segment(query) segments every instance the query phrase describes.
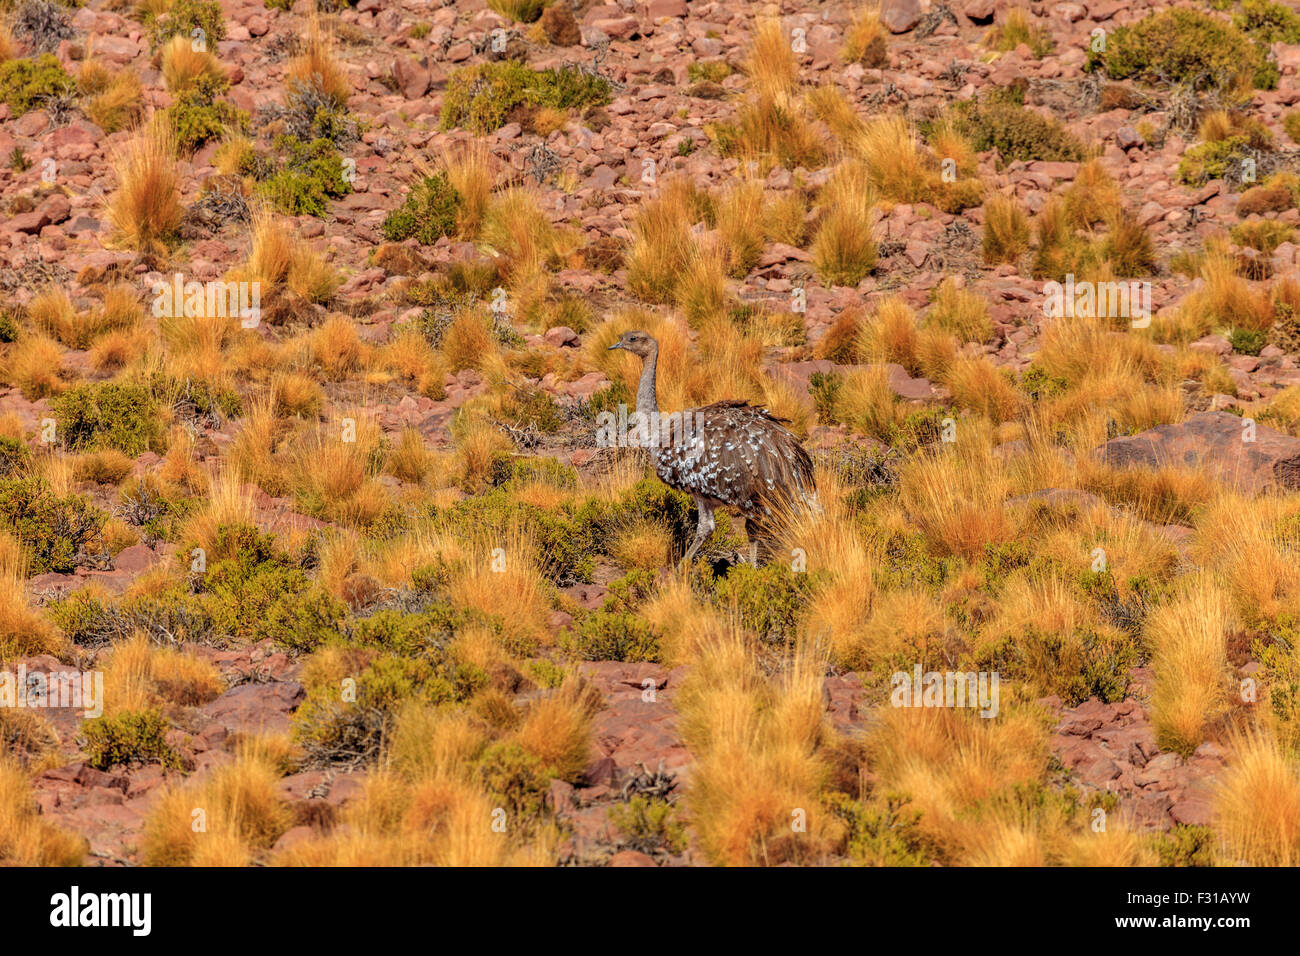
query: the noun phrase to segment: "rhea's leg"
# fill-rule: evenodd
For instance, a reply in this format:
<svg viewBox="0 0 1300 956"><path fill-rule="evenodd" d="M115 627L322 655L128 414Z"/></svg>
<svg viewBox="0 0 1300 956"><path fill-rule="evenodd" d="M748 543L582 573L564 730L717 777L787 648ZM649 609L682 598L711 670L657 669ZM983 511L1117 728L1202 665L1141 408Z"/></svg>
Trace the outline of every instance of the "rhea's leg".
<svg viewBox="0 0 1300 956"><path fill-rule="evenodd" d="M752 562L756 567L769 562L774 552L772 537L769 531L759 518L752 517L746 517L746 532L750 542L749 555Z"/></svg>
<svg viewBox="0 0 1300 956"><path fill-rule="evenodd" d="M715 522L712 508L704 499L696 497L696 502L698 513L698 521L696 534L694 539L683 559L683 563L689 564L699 549L715 529Z"/></svg>

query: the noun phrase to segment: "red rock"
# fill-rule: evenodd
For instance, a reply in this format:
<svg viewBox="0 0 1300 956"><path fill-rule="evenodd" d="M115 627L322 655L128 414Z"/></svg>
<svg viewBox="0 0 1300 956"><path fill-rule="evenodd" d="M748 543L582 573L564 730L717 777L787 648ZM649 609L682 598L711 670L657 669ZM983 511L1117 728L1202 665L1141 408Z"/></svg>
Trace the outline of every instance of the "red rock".
<svg viewBox="0 0 1300 956"><path fill-rule="evenodd" d="M560 326L549 329L544 334L545 342L554 347L576 347L580 345L581 340L577 332L568 327Z"/></svg>
<svg viewBox="0 0 1300 956"><path fill-rule="evenodd" d="M137 544L125 548L114 557L114 566L117 570L136 573L143 571L157 563L159 559L157 554L148 546L144 544Z"/></svg>
<svg viewBox="0 0 1300 956"><path fill-rule="evenodd" d="M1250 440L1248 425L1242 418L1227 412L1202 412L1189 417L1179 424L1159 426L1139 434L1114 439L1099 447L1098 454L1111 466L1157 468L1167 465L1178 465L1197 468L1247 493L1255 493L1271 488L1300 489L1300 440L1262 425L1254 424L1254 441Z"/></svg>
<svg viewBox="0 0 1300 956"><path fill-rule="evenodd" d="M393 75L401 92L406 99L413 100L422 97L429 90L431 83L430 71L418 62L408 57L399 57L393 64Z"/></svg>
<svg viewBox="0 0 1300 956"><path fill-rule="evenodd" d="M922 12L919 0L883 0L879 14L880 21L891 33L900 34L912 30L920 21Z"/></svg>
<svg viewBox="0 0 1300 956"><path fill-rule="evenodd" d="M252 683L236 686L202 708L202 712L231 732L280 732L287 731L290 726L289 716L305 698L305 691L300 683L286 681L261 684Z"/></svg>

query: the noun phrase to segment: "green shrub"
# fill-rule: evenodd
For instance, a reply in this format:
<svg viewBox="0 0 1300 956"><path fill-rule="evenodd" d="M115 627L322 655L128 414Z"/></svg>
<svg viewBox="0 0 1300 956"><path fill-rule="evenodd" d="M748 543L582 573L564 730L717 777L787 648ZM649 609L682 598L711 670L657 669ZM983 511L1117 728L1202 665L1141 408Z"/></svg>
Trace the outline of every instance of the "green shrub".
<svg viewBox="0 0 1300 956"><path fill-rule="evenodd" d="M559 430L564 423L563 415L559 407L549 393L539 388L513 387L503 403L499 412L495 417L499 420L516 427L531 427L543 433L553 433Z"/></svg>
<svg viewBox="0 0 1300 956"><path fill-rule="evenodd" d="M833 372L815 372L809 378L809 392L820 423L830 425L838 424L836 408L839 393L843 383L843 375Z"/></svg>
<svg viewBox="0 0 1300 956"><path fill-rule="evenodd" d="M1211 180L1231 178L1239 174L1243 160L1250 156L1249 138L1243 134L1221 140L1199 143L1188 148L1179 163L1177 172L1180 180L1187 185L1200 186Z"/></svg>
<svg viewBox="0 0 1300 956"><path fill-rule="evenodd" d="M172 37L178 35L193 37L195 28L201 30L209 50L215 52L216 43L226 37L226 26L219 0L174 0L168 12L159 16L148 16L146 20L152 45L156 49Z"/></svg>
<svg viewBox="0 0 1300 956"><path fill-rule="evenodd" d="M346 172L343 158L330 140L321 138L307 143L283 136L277 142L277 146L289 150L285 165L259 185L258 189L273 202L280 211L289 215L323 216L327 214L330 200L345 196L353 190Z"/></svg>
<svg viewBox="0 0 1300 956"><path fill-rule="evenodd" d="M248 114L227 101L215 99L229 84L223 79L203 77L193 85L178 93L167 113L176 141L178 151L182 154L191 154L208 142L220 139L231 130L240 131L248 125Z"/></svg>
<svg viewBox="0 0 1300 956"><path fill-rule="evenodd" d="M880 866L925 866L930 864L934 848L918 825L921 818L920 812L911 808L906 797L898 794L886 794L881 802L868 804L856 801L846 794L834 792L828 798L830 812L845 825L845 854L857 865Z"/></svg>
<svg viewBox="0 0 1300 956"><path fill-rule="evenodd" d="M1154 834L1153 838L1160 866L1165 867L1209 867L1216 866L1218 839L1210 826L1176 824L1168 832Z"/></svg>
<svg viewBox="0 0 1300 956"><path fill-rule="evenodd" d="M181 768L180 756L164 740L169 727L167 719L155 709L135 712L124 712L114 717L102 717L84 721L82 731L88 765L100 770L107 770L112 767L134 763L161 763L164 767Z"/></svg>
<svg viewBox="0 0 1300 956"><path fill-rule="evenodd" d="M45 480L37 477L14 477L0 481L0 520L31 554L31 574L41 574L49 572L70 573L75 570L79 557L90 544L98 541L100 532L108 516L75 494L61 498L51 490Z"/></svg>
<svg viewBox="0 0 1300 956"><path fill-rule="evenodd" d="M22 440L5 436L0 438L0 478L7 477L15 472L29 467L31 460L31 452Z"/></svg>
<svg viewBox="0 0 1300 956"><path fill-rule="evenodd" d="M71 95L75 89L75 81L62 67L53 54L44 54L37 58L11 59L0 64L0 99L7 103L13 116L17 117L40 105L45 98Z"/></svg>
<svg viewBox="0 0 1300 956"><path fill-rule="evenodd" d="M344 699L341 686L323 683L309 688L307 697L294 715L292 735L306 749L311 764L366 762L378 756L398 711L408 702L417 701L435 705L465 701L488 682L488 675L480 669L460 664L438 650L411 657L382 653L371 658L355 676L355 700Z"/></svg>
<svg viewBox="0 0 1300 956"><path fill-rule="evenodd" d="M347 610L336 599L317 588L298 564L277 546L274 537L247 526L224 526L219 529L215 555L208 555L206 570L191 583L192 598L209 618L215 633L253 642L269 638L294 651L310 650L336 635Z"/></svg>
<svg viewBox="0 0 1300 956"><path fill-rule="evenodd" d="M658 638L647 622L632 612L603 608L585 616L561 637L561 646L581 659L594 661L657 662L661 659Z"/></svg>
<svg viewBox="0 0 1300 956"><path fill-rule="evenodd" d="M73 451L107 448L114 448L133 458L146 450L165 451L165 432L158 406L149 388L145 385L108 382L75 386L58 396L53 403L59 438L64 447Z"/></svg>
<svg viewBox="0 0 1300 956"><path fill-rule="evenodd" d="M647 854L662 851L672 854L678 854L684 851L687 845L685 827L675 819L676 813L675 807L666 800L637 793L625 803L617 803L611 806L608 812L610 821L625 835L620 844L627 848Z"/></svg>
<svg viewBox="0 0 1300 956"><path fill-rule="evenodd" d="M1292 110L1283 115L1283 126L1284 130L1290 139L1294 142L1300 142L1300 110Z"/></svg>
<svg viewBox="0 0 1300 956"><path fill-rule="evenodd" d="M1036 160L1053 161L1077 161L1085 157L1084 147L1058 120L1046 118L1016 102L1015 97L1006 94L987 96L981 100L956 104L950 111L956 128L968 138L976 151L997 150L1003 162Z"/></svg>
<svg viewBox="0 0 1300 956"><path fill-rule="evenodd" d="M478 777L485 790L498 807L507 811L508 817L507 825L514 831L519 822L526 826L546 814L548 808L550 779L540 759L526 751L517 742L495 744L487 748L480 758L478 765Z"/></svg>
<svg viewBox="0 0 1300 956"><path fill-rule="evenodd" d="M486 493L469 497L437 514L450 530L503 533L514 526L526 527L537 550L533 556L548 579L561 586L581 581L590 582L598 556L608 553L608 549L621 530L643 519L665 525L678 549L683 549L692 540L696 523L690 496L667 487L655 479L643 479L618 502L609 502L594 498L580 503L566 503L549 510L516 500L512 487L519 478L513 478ZM730 525L721 514L712 541L726 541Z"/></svg>
<svg viewBox="0 0 1300 956"><path fill-rule="evenodd" d="M765 641L773 643L791 641L814 588L814 577L807 573L795 572L785 564L773 562L761 567L745 564L732 567L725 577L716 580L713 597L715 603L724 609L736 611L742 625Z"/></svg>
<svg viewBox="0 0 1300 956"><path fill-rule="evenodd" d="M1257 356L1267 343L1267 332L1263 330L1258 330L1238 328L1233 328L1230 334L1229 339L1233 349L1237 353Z"/></svg>
<svg viewBox="0 0 1300 956"><path fill-rule="evenodd" d="M535 71L515 60L462 67L451 74L443 101L441 124L443 129L462 128L481 134L490 133L504 125L510 112L518 107L568 109L607 104L610 99L610 85L604 78L570 69L554 69Z"/></svg>
<svg viewBox="0 0 1300 956"><path fill-rule="evenodd" d="M1272 0L1242 0L1240 12L1234 15L1233 21L1237 28L1262 44L1271 44L1278 41L1290 44L1300 43L1300 15L1290 8Z"/></svg>
<svg viewBox="0 0 1300 956"><path fill-rule="evenodd" d="M688 66L688 78L693 82L705 81L715 83L720 83L733 73L731 66L724 60L690 62Z"/></svg>
<svg viewBox="0 0 1300 956"><path fill-rule="evenodd" d="M1102 67L1112 80L1133 78L1152 83L1162 82L1188 85L1195 89L1228 89L1245 79L1262 89L1272 89L1277 83L1277 67L1266 59L1266 51L1233 25L1215 16L1190 9L1178 7L1149 15L1134 25L1118 27L1108 35L1105 50L1089 52L1090 68Z"/></svg>
<svg viewBox="0 0 1300 956"><path fill-rule="evenodd" d="M442 173L435 173L424 177L410 189L402 206L388 214L380 229L387 240L397 242L414 236L421 244L430 245L442 237L452 235L456 228L461 197Z"/></svg>

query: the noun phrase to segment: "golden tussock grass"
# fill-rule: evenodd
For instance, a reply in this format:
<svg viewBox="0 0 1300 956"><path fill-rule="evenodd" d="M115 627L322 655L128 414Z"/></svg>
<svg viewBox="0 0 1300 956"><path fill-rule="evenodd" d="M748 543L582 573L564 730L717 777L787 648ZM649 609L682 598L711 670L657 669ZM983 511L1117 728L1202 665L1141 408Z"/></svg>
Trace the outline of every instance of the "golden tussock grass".
<svg viewBox="0 0 1300 956"><path fill-rule="evenodd" d="M206 50L196 50L190 37L178 35L174 37L163 46L161 54L161 71L167 88L172 94L185 90L202 80L221 80L225 78L225 71L214 55Z"/></svg>
<svg viewBox="0 0 1300 956"><path fill-rule="evenodd" d="M447 178L459 196L457 219L459 234L466 239L474 239L479 235L496 183L498 162L484 143L474 138L453 148L445 162Z"/></svg>
<svg viewBox="0 0 1300 956"><path fill-rule="evenodd" d="M589 761L592 745L591 734L592 718L602 705L602 697L594 687L575 680L571 680L557 690L533 702L525 712L514 738L525 750L538 758L555 777L571 782L578 780Z"/></svg>
<svg viewBox="0 0 1300 956"><path fill-rule="evenodd" d="M818 196L819 215L817 228L810 251L814 267L824 283L854 287L875 268L877 252L871 233L876 195L865 167L856 161L839 165Z"/></svg>
<svg viewBox="0 0 1300 956"><path fill-rule="evenodd" d="M1233 740L1227 770L1218 782L1214 802L1214 821L1222 852L1230 862L1251 866L1276 866L1293 867L1300 863L1300 778L1294 756L1284 751L1275 740L1258 733L1241 736Z"/></svg>
<svg viewBox="0 0 1300 956"><path fill-rule="evenodd" d="M1233 621L1228 595L1206 574L1184 583L1184 594L1155 610L1148 618L1143 632L1152 649L1152 667L1157 677L1151 700L1151 718L1163 747L1188 755L1214 732L1226 714L1231 683L1226 654L1226 638Z"/></svg>
<svg viewBox="0 0 1300 956"><path fill-rule="evenodd" d="M549 623L549 603L545 581L535 563L536 549L526 529L514 524L499 538L485 535L477 540L456 545L466 560L448 584L448 596L456 607L498 616L504 608L510 608L510 614L502 623L500 639L511 653L524 656L551 642Z"/></svg>
<svg viewBox="0 0 1300 956"><path fill-rule="evenodd" d="M57 653L63 650L64 640L44 616L30 605L26 591L24 569L11 551L6 566L0 569L0 661L10 661L18 657Z"/></svg>
<svg viewBox="0 0 1300 956"><path fill-rule="evenodd" d="M657 197L644 203L637 213L632 226L632 243L626 254L629 290L640 299L654 303L671 302L680 275L695 245L690 229L700 218L700 194L688 180L674 178L663 182Z"/></svg>
<svg viewBox="0 0 1300 956"><path fill-rule="evenodd" d="M88 117L106 133L112 133L135 125L144 114L143 88L138 76L130 70L123 70L113 75L103 89L87 99L84 107Z"/></svg>
<svg viewBox="0 0 1300 956"><path fill-rule="evenodd" d="M733 185L723 195L717 205L717 229L726 252L727 273L738 278L745 276L757 263L762 253L764 236L763 221L765 198L762 182L742 180Z"/></svg>
<svg viewBox="0 0 1300 956"><path fill-rule="evenodd" d="M835 398L834 415L850 430L884 441L892 437L895 426L901 423L907 414L906 408L897 398L889 382L888 372L882 364L865 370L854 370L845 376Z"/></svg>
<svg viewBox="0 0 1300 956"><path fill-rule="evenodd" d="M170 128L165 122L154 121L136 134L115 154L112 163L117 182L116 190L107 199L105 214L119 242L129 248L142 253L162 254L176 235L182 218L175 144Z"/></svg>
<svg viewBox="0 0 1300 956"><path fill-rule="evenodd" d="M955 863L994 862L1024 859L1025 837L1014 838L998 853L989 843L988 824L970 815L972 809L1007 788L1038 782L1047 768L1047 738L1039 721L1026 710L1003 711L997 720L985 720L957 708L883 707L881 723L868 740L869 761L884 790L909 794L911 806L922 814L917 825L943 858Z"/></svg>
<svg viewBox="0 0 1300 956"><path fill-rule="evenodd" d="M988 314L987 302L981 295L959 285L956 278L950 276L942 281L935 290L932 303L926 315L926 323L935 325L953 335L962 343L987 341L993 335L993 327Z"/></svg>
<svg viewBox="0 0 1300 956"><path fill-rule="evenodd" d="M938 164L929 156L906 118L899 115L889 115L869 120L848 145L866 164L870 181L882 197L898 202L915 202L929 199L938 175Z"/></svg>
<svg viewBox="0 0 1300 956"><path fill-rule="evenodd" d="M1029 249L1029 223L1022 206L1013 198L1003 195L996 195L989 198L984 207L985 218L982 245L984 260L989 266L1007 263L1014 264Z"/></svg>
<svg viewBox="0 0 1300 956"><path fill-rule="evenodd" d="M1209 505L1199 517L1193 553L1198 565L1215 570L1231 599L1236 613L1247 626L1271 628L1282 618L1300 611L1300 569L1295 546L1282 532L1294 512L1294 504L1274 497L1247 499L1235 494L1225 494Z"/></svg>
<svg viewBox="0 0 1300 956"><path fill-rule="evenodd" d="M854 14L845 32L844 43L841 53L843 59L849 63L858 63L870 69L884 67L888 62L886 47L887 33L880 21L878 5L865 7Z"/></svg>
<svg viewBox="0 0 1300 956"><path fill-rule="evenodd" d="M89 850L85 839L54 826L40 816L26 772L7 755L0 757L0 863L15 866L76 866L82 863Z"/></svg>
<svg viewBox="0 0 1300 956"><path fill-rule="evenodd" d="M556 256L559 248L559 237L550 220L540 207L537 196L533 191L516 186L499 193L488 202L483 218L481 240L498 259L498 267L507 279L521 281L539 275Z"/></svg>
<svg viewBox="0 0 1300 956"><path fill-rule="evenodd" d="M788 96L798 84L799 65L793 47L791 37L776 17L762 17L756 22L753 40L743 64L751 88L760 98Z"/></svg>
<svg viewBox="0 0 1300 956"><path fill-rule="evenodd" d="M372 775L361 798L348 805L341 817L341 824L329 835L296 845L276 855L275 864L291 866L390 866L398 865L473 866L554 866L557 858L558 833L546 826L510 833L506 838L492 828L495 805L475 784L458 779L435 775L409 783L391 772Z"/></svg>
<svg viewBox="0 0 1300 956"><path fill-rule="evenodd" d="M342 108L353 89L342 66L334 54L334 39L322 26L320 19L313 13L308 19L306 31L299 49L298 55L291 59L286 70L286 81L292 94L295 85L314 88Z"/></svg>
<svg viewBox="0 0 1300 956"><path fill-rule="evenodd" d="M985 357L956 357L945 370L943 380L951 392L953 399L959 407L971 410L997 423L1013 420L1021 414L1024 400L1021 394L1009 378Z"/></svg>
<svg viewBox="0 0 1300 956"><path fill-rule="evenodd" d="M197 783L170 786L162 793L146 821L140 847L143 860L150 866L244 866L266 855L278 837L292 826L292 814L275 787L280 775L272 750L253 739L247 739L233 763L219 766Z"/></svg>
<svg viewBox="0 0 1300 956"><path fill-rule="evenodd" d="M226 685L215 665L208 661L178 649L157 646L141 633L115 645L105 668L105 713L136 711L163 703L194 707L200 706L218 697L225 689Z"/></svg>
<svg viewBox="0 0 1300 956"><path fill-rule="evenodd" d="M1010 485L993 456L988 438L974 421L957 423L956 441L946 444L939 454L915 458L904 467L901 478L901 502L913 522L936 550L972 560L982 553L985 545L1002 543L1015 537L1016 519L1003 505Z"/></svg>
<svg viewBox="0 0 1300 956"><path fill-rule="evenodd" d="M694 667L678 698L683 736L697 758L686 799L702 849L712 862L722 865L771 865L814 862L822 858L836 837L836 823L823 810L820 795L828 774L822 749L828 741L822 698L823 661L811 650L797 652L780 675L767 680L761 674L742 633L728 626L697 645Z"/></svg>
<svg viewBox="0 0 1300 956"><path fill-rule="evenodd" d="M24 337L11 348L4 362L6 379L21 390L24 396L33 401L55 395L64 389L66 374L63 362L63 351L55 341L39 335L29 335Z"/></svg>

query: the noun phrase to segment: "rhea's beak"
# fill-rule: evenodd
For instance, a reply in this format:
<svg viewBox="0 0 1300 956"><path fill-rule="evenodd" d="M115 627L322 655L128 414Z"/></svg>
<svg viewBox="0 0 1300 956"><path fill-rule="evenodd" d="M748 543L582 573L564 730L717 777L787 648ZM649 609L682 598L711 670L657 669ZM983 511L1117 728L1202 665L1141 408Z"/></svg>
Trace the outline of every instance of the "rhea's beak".
<svg viewBox="0 0 1300 956"><path fill-rule="evenodd" d="M613 350L625 348L621 342L617 342L610 346L607 350Z"/></svg>

